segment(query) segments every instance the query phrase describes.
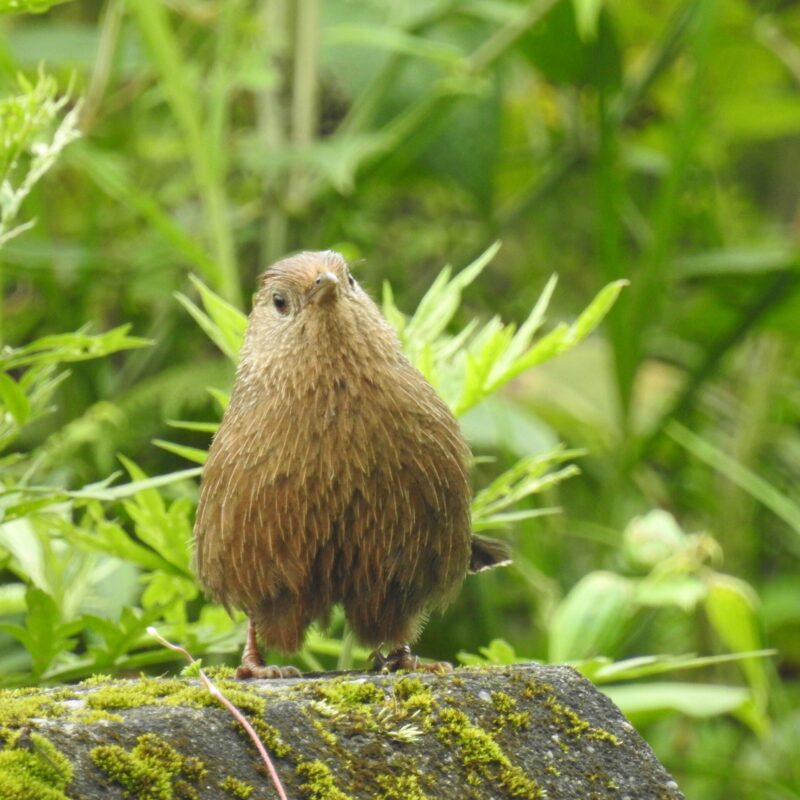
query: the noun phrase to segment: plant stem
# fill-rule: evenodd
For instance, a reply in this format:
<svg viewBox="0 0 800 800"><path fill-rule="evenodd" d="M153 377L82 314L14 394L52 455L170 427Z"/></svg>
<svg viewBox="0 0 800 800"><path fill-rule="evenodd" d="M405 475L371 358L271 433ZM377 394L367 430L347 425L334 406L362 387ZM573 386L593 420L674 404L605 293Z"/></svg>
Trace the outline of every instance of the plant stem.
<svg viewBox="0 0 800 800"><path fill-rule="evenodd" d="M300 153L310 147L315 137L318 120L318 81L319 39L319 15L318 0L297 0L296 27L294 57L294 76L291 106L291 142L296 153ZM308 170L304 164L296 162L290 172L288 191L288 206L291 211L302 211L306 205L309 182Z"/></svg>
<svg viewBox="0 0 800 800"><path fill-rule="evenodd" d="M288 30L288 9L286 0L264 0L262 22L269 61L269 82L259 95L257 103L257 120L260 137L268 159L277 157L285 148L287 136L286 112L282 97L285 86L282 66L289 35ZM266 219L262 232L260 248L262 266L270 264L286 252L288 225L284 205L285 199L282 192L273 186L273 181L280 182L283 176L276 170L266 170L262 192Z"/></svg>
<svg viewBox="0 0 800 800"><path fill-rule="evenodd" d="M97 55L90 82L84 101L80 122L81 131L87 131L92 127L100 104L107 88L119 41L119 36L125 9L124 0L107 0L100 23L100 34Z"/></svg>
<svg viewBox="0 0 800 800"><path fill-rule="evenodd" d="M218 171L219 162L210 149L214 139L205 135L199 107L197 88L185 66L188 62L182 52L169 20L167 9L157 0L137 0L129 5L135 15L155 66L160 75L163 88L172 111L185 136L188 155L201 199L205 221L214 252L214 271L210 276L215 286L226 299L239 307L242 301L224 186L224 175Z"/></svg>
<svg viewBox="0 0 800 800"><path fill-rule="evenodd" d="M165 640L153 626L146 628L149 634L165 647L184 656L189 663L197 669L198 676L208 691L234 718L245 730L256 748L281 800L287 800L285 790L269 755L256 731L242 713L221 691L210 679L200 667L198 662L182 647Z"/></svg>

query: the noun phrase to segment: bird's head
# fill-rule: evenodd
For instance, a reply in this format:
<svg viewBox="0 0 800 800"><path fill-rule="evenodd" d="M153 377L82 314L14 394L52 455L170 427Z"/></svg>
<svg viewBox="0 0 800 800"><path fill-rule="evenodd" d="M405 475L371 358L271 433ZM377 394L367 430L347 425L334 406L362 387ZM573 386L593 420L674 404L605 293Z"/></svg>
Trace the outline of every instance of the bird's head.
<svg viewBox="0 0 800 800"><path fill-rule="evenodd" d="M332 374L354 369L369 371L384 362L393 362L400 348L396 335L367 293L360 288L343 257L337 251L303 252L280 260L263 273L254 301L243 348L240 375L257 376L268 370L273 381L294 380L311 380L310 375Z"/></svg>
<svg viewBox="0 0 800 800"><path fill-rule="evenodd" d="M270 311L276 320L291 321L322 308L329 310L342 311L334 305L356 299L361 292L344 259L339 253L330 250L315 252L303 252L280 261L272 266L261 276L260 287L253 307Z"/></svg>

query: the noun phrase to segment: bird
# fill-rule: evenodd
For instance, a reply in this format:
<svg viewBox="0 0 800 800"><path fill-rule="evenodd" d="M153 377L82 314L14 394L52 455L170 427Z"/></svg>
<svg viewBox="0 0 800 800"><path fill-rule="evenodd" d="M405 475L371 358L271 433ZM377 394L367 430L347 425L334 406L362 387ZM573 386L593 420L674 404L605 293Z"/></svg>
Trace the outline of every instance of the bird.
<svg viewBox="0 0 800 800"><path fill-rule="evenodd" d="M196 573L207 596L229 609L242 609L248 617L247 635L237 678L287 678L301 674L295 666L266 666L258 644L289 654L298 651L311 622L327 623L332 608L339 603L357 640L372 648L376 670L447 669L449 664L423 664L410 649L430 613L451 603L468 573L510 563L507 544L471 533L470 452L455 417L434 389L403 352L398 336L337 251L302 251L276 262L261 275L246 329L231 396L205 462L194 529Z"/></svg>

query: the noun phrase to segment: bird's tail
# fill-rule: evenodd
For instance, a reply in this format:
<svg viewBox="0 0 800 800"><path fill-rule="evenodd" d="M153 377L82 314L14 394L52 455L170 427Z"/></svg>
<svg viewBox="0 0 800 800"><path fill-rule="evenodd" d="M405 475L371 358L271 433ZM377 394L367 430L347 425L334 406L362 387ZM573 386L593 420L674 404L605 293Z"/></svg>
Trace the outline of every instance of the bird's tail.
<svg viewBox="0 0 800 800"><path fill-rule="evenodd" d="M469 573L476 573L489 569L510 564L512 560L509 546L504 542L498 540L477 535L473 535L471 539L471 552L469 568Z"/></svg>

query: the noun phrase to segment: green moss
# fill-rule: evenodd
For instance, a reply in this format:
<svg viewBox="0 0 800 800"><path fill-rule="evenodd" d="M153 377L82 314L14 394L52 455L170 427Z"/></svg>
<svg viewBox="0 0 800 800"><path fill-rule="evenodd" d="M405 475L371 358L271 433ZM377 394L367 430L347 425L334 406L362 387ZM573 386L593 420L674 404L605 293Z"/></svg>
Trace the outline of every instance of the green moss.
<svg viewBox="0 0 800 800"><path fill-rule="evenodd" d="M17 728L27 725L31 719L42 718L53 718L68 715L70 711L68 707L64 705L64 701L76 699L77 695L74 691L66 690L60 690L44 693L39 689L19 689L0 692L0 728Z"/></svg>
<svg viewBox="0 0 800 800"><path fill-rule="evenodd" d="M550 712L557 725L568 735L578 738L583 737L598 741L605 741L617 746L621 745L619 738L607 730L593 726L586 720L582 718L571 709L558 701L554 694L544 699L544 705Z"/></svg>
<svg viewBox="0 0 800 800"><path fill-rule="evenodd" d="M436 728L436 737L449 747L456 749L466 773L466 781L472 785L479 785L484 780L496 781L513 797L519 797L537 800L544 797L543 791L533 779L529 777L517 766L512 764L499 745L488 732L472 724L466 714L454 708L446 708L439 713Z"/></svg>
<svg viewBox="0 0 800 800"><path fill-rule="evenodd" d="M385 694L382 688L373 683L338 679L331 681L321 682L314 687L316 696L328 703L339 711L344 711L366 705L382 702L385 698Z"/></svg>
<svg viewBox="0 0 800 800"><path fill-rule="evenodd" d="M183 695L189 705L197 705L199 700L206 698L205 706L213 702L207 693L178 679L156 679L143 677L135 682L120 681L101 686L87 696L86 701L89 707L97 709L125 709L153 705L161 705L178 695Z"/></svg>
<svg viewBox="0 0 800 800"><path fill-rule="evenodd" d="M586 720L582 718L570 708L559 701L554 688L548 683L538 683L532 680L528 680L522 694L525 699L543 698L543 705L549 711L554 724L564 733L575 738L585 737L597 741L604 741L616 746L621 746L621 740L611 732L599 727L593 726ZM563 742L559 741L559 746L566 752L569 748Z"/></svg>
<svg viewBox="0 0 800 800"><path fill-rule="evenodd" d="M109 683L113 680L112 676L104 674L95 674L79 683L79 686L89 688Z"/></svg>
<svg viewBox="0 0 800 800"><path fill-rule="evenodd" d="M505 692L495 691L491 693L492 702L494 707L499 713L505 714L514 710L517 705L517 701Z"/></svg>
<svg viewBox="0 0 800 800"><path fill-rule="evenodd" d="M398 776L387 774L379 774L375 781L382 793L376 796L376 800L430 800L429 796L422 790L417 775L411 774Z"/></svg>
<svg viewBox="0 0 800 800"><path fill-rule="evenodd" d="M322 739L329 747L336 747L339 743L338 737L326 728L322 721L312 718L311 723Z"/></svg>
<svg viewBox="0 0 800 800"><path fill-rule="evenodd" d="M219 784L220 788L234 797L243 800L247 800L255 790L253 786L233 776L227 775Z"/></svg>
<svg viewBox="0 0 800 800"><path fill-rule="evenodd" d="M278 729L266 722L260 718L254 718L249 720L260 739L269 753L279 758L286 758L291 754L292 750L290 746L283 740ZM237 728L243 735L247 736L247 734L238 723L234 721Z"/></svg>
<svg viewBox="0 0 800 800"><path fill-rule="evenodd" d="M235 678L236 668L225 665L214 665L204 668L205 673L214 681L227 680L232 680Z"/></svg>
<svg viewBox="0 0 800 800"><path fill-rule="evenodd" d="M511 727L517 730L521 730L529 726L531 722L531 716L530 712L517 710L517 701L506 693L497 691L491 693L493 705L498 714L495 727L499 730L507 726Z"/></svg>
<svg viewBox="0 0 800 800"><path fill-rule="evenodd" d="M120 681L100 686L86 697L87 706L98 710L137 708L150 705L161 706L184 706L200 708L217 705L217 702L201 684L179 679L160 679L143 676L135 682ZM218 682L219 689L241 710L255 714L263 714L266 706L266 699L254 690L243 688L241 683L233 681L223 680Z"/></svg>
<svg viewBox="0 0 800 800"><path fill-rule="evenodd" d="M68 760L48 739L34 732L24 737L20 732L7 739L6 747L0 754L0 796L5 800L68 800L66 790L73 778L73 770Z"/></svg>
<svg viewBox="0 0 800 800"><path fill-rule="evenodd" d="M304 761L298 764L295 771L299 778L303 779L300 789L308 800L352 800L350 796L339 789L336 785L332 772L322 761L316 760L312 761Z"/></svg>
<svg viewBox="0 0 800 800"><path fill-rule="evenodd" d="M141 800L196 800L199 796L194 784L203 780L207 772L200 759L183 756L162 739L153 734L145 734L137 738L137 745L129 752L117 745L106 745L95 747L90 753L91 760L114 782L122 787L126 795Z"/></svg>
<svg viewBox="0 0 800 800"><path fill-rule="evenodd" d="M394 688L395 697L400 700L405 700L411 696L426 693L430 693L430 691L419 677L410 677L406 676L397 681Z"/></svg>
<svg viewBox="0 0 800 800"><path fill-rule="evenodd" d="M395 685L395 697L399 700L404 711L408 713L420 712L424 714L430 714L436 706L436 701L433 692L418 678L403 678Z"/></svg>

